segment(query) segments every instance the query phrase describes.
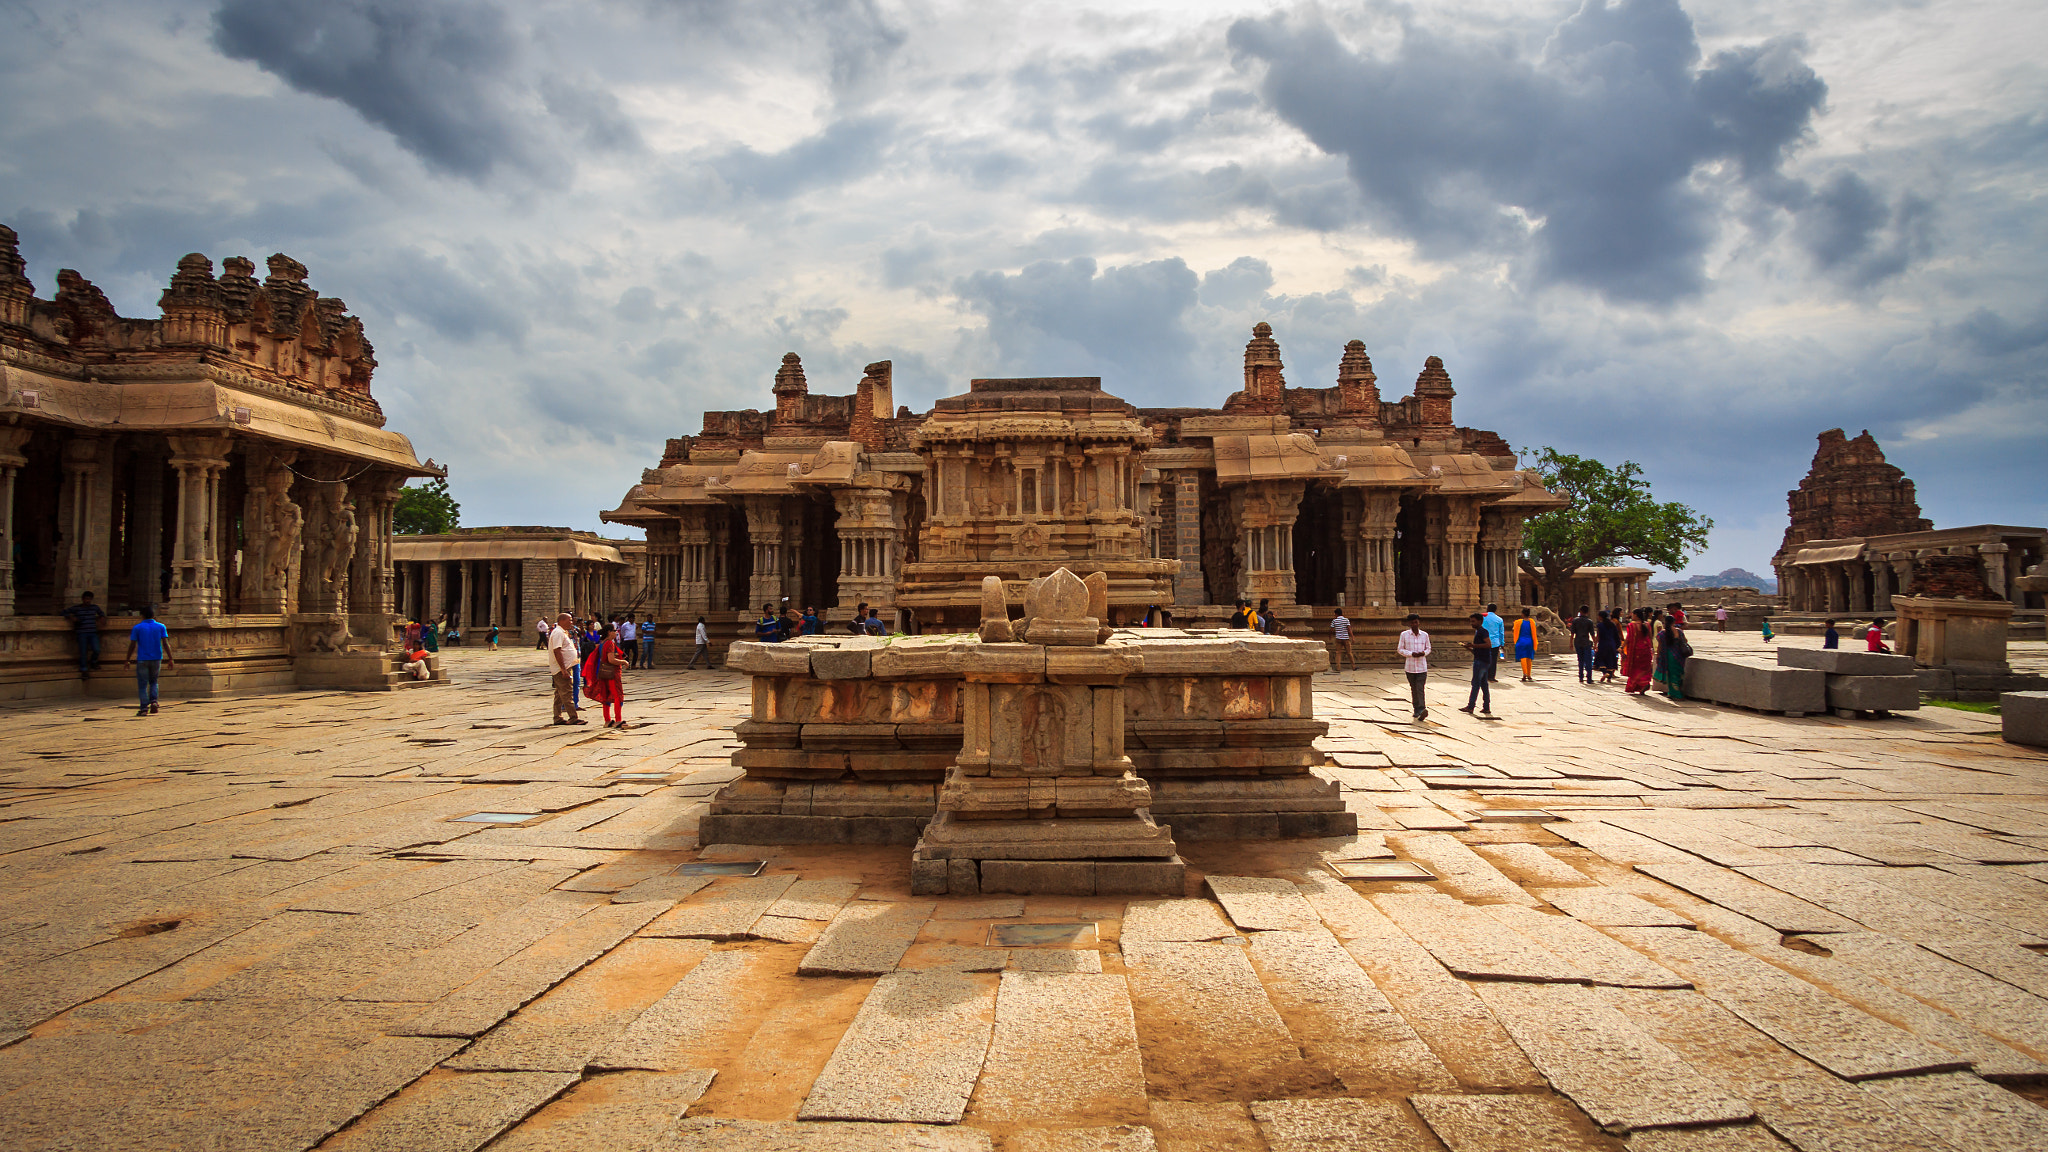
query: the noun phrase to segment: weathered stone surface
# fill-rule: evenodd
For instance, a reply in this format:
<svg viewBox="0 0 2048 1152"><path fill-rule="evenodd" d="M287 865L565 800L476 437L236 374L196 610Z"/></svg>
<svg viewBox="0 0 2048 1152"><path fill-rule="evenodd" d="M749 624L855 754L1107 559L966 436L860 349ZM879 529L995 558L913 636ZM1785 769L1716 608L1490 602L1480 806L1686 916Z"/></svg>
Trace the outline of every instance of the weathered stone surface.
<svg viewBox="0 0 2048 1152"><path fill-rule="evenodd" d="M563 1071L580 1073L659 993L659 988L642 990L646 976L681 970L702 960L709 946L705 942L642 938L618 949L519 1012L448 1063L451 1068L474 1071Z"/></svg>
<svg viewBox="0 0 2048 1152"><path fill-rule="evenodd" d="M1564 861L1553 856L1538 845L1522 843L1473 845L1473 851L1512 876L1519 877L1532 887L1549 888L1591 886L1597 882Z"/></svg>
<svg viewBox="0 0 2048 1152"><path fill-rule="evenodd" d="M674 1074L634 1072L584 1079L563 1099L492 1144L492 1152L614 1152L621 1148L645 1149L672 1127L712 1083L715 1073L707 1068Z"/></svg>
<svg viewBox="0 0 2048 1152"><path fill-rule="evenodd" d="M732 1005L743 997L748 971L754 958L745 952L729 951L706 954L661 997L603 1045L587 1063L589 1067L608 1070L635 1069L658 1071L684 1071L689 1065L676 1054L706 1047L714 1034L730 1028L733 1017Z"/></svg>
<svg viewBox="0 0 2048 1152"><path fill-rule="evenodd" d="M798 880L788 887L764 915L798 920L827 921L833 918L842 906L856 896L860 882L852 880Z"/></svg>
<svg viewBox="0 0 2048 1152"><path fill-rule="evenodd" d="M1695 983L1699 991L1793 1050L1849 1080L1968 1066L1952 1053L1933 1048L1891 1024L1871 1016L1782 970L1738 951L1702 932L1653 929L1613 929L1609 933Z"/></svg>
<svg viewBox="0 0 2048 1152"><path fill-rule="evenodd" d="M876 983L805 1100L797 1116L803 1120L845 1120L953 1124L961 1119L989 1048L998 982L996 976L929 971L887 975Z"/></svg>
<svg viewBox="0 0 2048 1152"><path fill-rule="evenodd" d="M1408 1152L1427 1145L1428 1133L1394 1102L1377 1100L1329 1099L1280 1099L1254 1102L1251 1111L1271 1152L1325 1152L1334 1148L1350 1152Z"/></svg>
<svg viewBox="0 0 2048 1152"><path fill-rule="evenodd" d="M471 1037L489 1030L508 1015L648 923L662 910L655 902L600 906L516 953L394 1031L401 1035Z"/></svg>
<svg viewBox="0 0 2048 1152"><path fill-rule="evenodd" d="M1126 944L1206 941L1235 937L1237 932L1212 903L1206 900L1182 898L1132 901L1127 906L1121 930L1121 939Z"/></svg>
<svg viewBox="0 0 2048 1152"><path fill-rule="evenodd" d="M1316 926L1318 918L1291 881L1271 878L1224 876L1213 875L1205 877L1205 885L1215 897L1238 928L1248 930L1296 930Z"/></svg>
<svg viewBox="0 0 2048 1152"><path fill-rule="evenodd" d="M1752 1117L1750 1106L1726 1092L1591 991L1570 986L1483 982L1475 987L1478 994L1552 1084L1575 1101L1604 1128L1618 1133L1644 1128L1734 1122Z"/></svg>
<svg viewBox="0 0 2048 1152"><path fill-rule="evenodd" d="M1151 1129L1141 1125L1128 1124L1102 1127L1055 1130L1025 1130L1010 1134L1005 1143L1006 1152L1155 1152L1158 1147Z"/></svg>
<svg viewBox="0 0 2048 1152"><path fill-rule="evenodd" d="M1574 918L1591 926L1694 928L1692 921L1627 893L1604 888L1537 889L1533 893Z"/></svg>
<svg viewBox="0 0 2048 1152"><path fill-rule="evenodd" d="M1966 1150L2048 1150L2048 1111L2026 1098L1995 1086L1965 1071L1930 1075L1886 1078L1867 1082L1861 1087L1896 1111L1959 1148Z"/></svg>
<svg viewBox="0 0 2048 1152"><path fill-rule="evenodd" d="M1584 1121L1565 1101L1546 1096L1413 1095L1408 1100L1440 1140L1453 1152L1606 1152L1612 1144L1583 1129Z"/></svg>
<svg viewBox="0 0 2048 1152"><path fill-rule="evenodd" d="M1456 1086L1453 1077L1353 959L1321 924L1305 930L1261 931L1250 938L1250 959L1264 980L1268 995L1312 1061L1335 1072L1353 1093L1382 1092L1392 1088L1410 1091L1450 1090Z"/></svg>
<svg viewBox="0 0 2048 1152"><path fill-rule="evenodd" d="M1750 659L1697 656L1685 662L1684 689L1685 697L1773 712L1813 713L1824 710L1826 703L1826 674L1818 670L1784 667Z"/></svg>
<svg viewBox="0 0 2048 1152"><path fill-rule="evenodd" d="M1636 870L1782 932L1790 934L1857 930L1857 923L1739 873L1713 864L1691 861L1680 863L1637 864Z"/></svg>
<svg viewBox="0 0 2048 1152"><path fill-rule="evenodd" d="M1650 1130L1632 1134L1627 1143L1628 1152L1786 1152L1792 1147L1779 1139L1762 1123L1695 1129L1670 1129Z"/></svg>
<svg viewBox="0 0 2048 1152"><path fill-rule="evenodd" d="M747 1120L702 1117L683 1120L657 1141L647 1152L994 1152L990 1136L976 1129L913 1124L829 1123Z"/></svg>
<svg viewBox="0 0 2048 1152"><path fill-rule="evenodd" d="M1596 985L1656 988L1690 988L1690 982L1653 962L1637 952L1577 920L1510 905L1486 906L1485 913L1567 962Z"/></svg>
<svg viewBox="0 0 2048 1152"><path fill-rule="evenodd" d="M327 1147L348 1152L473 1152L580 1080L579 1072L484 1072L441 1075L423 1080L410 1091L372 1110Z"/></svg>
<svg viewBox="0 0 2048 1152"><path fill-rule="evenodd" d="M1370 905L1365 905L1346 918L1357 933L1343 944L1464 1087L1484 1089L1510 1089L1542 1086L1542 1078L1474 993L1471 985L1454 977L1428 953ZM1367 913L1376 918L1380 931L1364 931Z"/></svg>
<svg viewBox="0 0 2048 1152"><path fill-rule="evenodd" d="M1130 996L1123 976L1073 973L1004 972L996 1001L994 1033L972 1106L976 1119L999 1123L1059 1124L1112 1119L1142 1120L1147 1112L1145 1084Z"/></svg>
<svg viewBox="0 0 2048 1152"><path fill-rule="evenodd" d="M1877 879L1879 875L1892 870L1830 865L1782 864L1740 868L1743 874L1855 920L1858 925L1902 939L1986 938L2028 944L2041 943L2040 938L1929 900L1919 899Z"/></svg>
<svg viewBox="0 0 2048 1152"><path fill-rule="evenodd" d="M1469 979L1588 983L1588 976L1527 938L1509 929L1480 909L1436 894L1419 895L1380 895L1372 897L1373 903L1455 974Z"/></svg>
<svg viewBox="0 0 2048 1152"><path fill-rule="evenodd" d="M2048 1056L2048 1001L1933 952L1876 933L1842 932L1818 938L1833 956L1876 978L1922 1000L1939 1005L1979 1031L2030 1052Z"/></svg>
<svg viewBox="0 0 2048 1152"><path fill-rule="evenodd" d="M1807 542L1931 530L1933 523L1921 516L1913 482L1898 468L1888 463L1875 439L1866 430L1852 440L1839 428L1819 433L1817 449L1809 471L1797 489L1787 494L1791 520L1780 547L1781 554Z"/></svg>
<svg viewBox="0 0 2048 1152"><path fill-rule="evenodd" d="M757 920L782 898L796 880L794 874L727 878L687 903L682 904L667 912L644 930L645 935L697 938L715 940L734 940L746 937Z"/></svg>
<svg viewBox="0 0 2048 1152"><path fill-rule="evenodd" d="M2001 735L2007 742L2038 747L2048 747L2048 692L2012 692L2000 694Z"/></svg>
<svg viewBox="0 0 2048 1152"><path fill-rule="evenodd" d="M800 963L798 971L805 975L878 975L891 972L934 909L932 902L853 901L842 907Z"/></svg>
<svg viewBox="0 0 2048 1152"><path fill-rule="evenodd" d="M612 894L611 899L613 903L629 903L643 901L657 901L672 904L687 899L711 883L712 877L690 875L663 875L648 878Z"/></svg>
<svg viewBox="0 0 2048 1152"><path fill-rule="evenodd" d="M1211 943L1125 943L1125 961L1140 1027L1173 1028L1189 1040L1146 1053L1146 1073L1151 1082L1231 1082L1239 1092L1272 1095L1312 1084L1319 1078L1301 1058L1298 1044L1273 1006L1240 946Z"/></svg>
<svg viewBox="0 0 2048 1152"><path fill-rule="evenodd" d="M1846 649L1818 649L1779 645L1776 651L1776 661L1780 666L1820 670L1829 674L1852 677L1910 677L1915 675L1913 656Z"/></svg>
<svg viewBox="0 0 2048 1152"><path fill-rule="evenodd" d="M1910 673L1902 675L1827 675L1826 700L1830 709L1862 711L1903 711L1918 710L1921 698L1917 677Z"/></svg>
<svg viewBox="0 0 2048 1152"><path fill-rule="evenodd" d="M1548 830L1615 863L1640 866L1647 864L1697 864L1697 857L1648 837L1596 820L1554 822L1547 826Z"/></svg>
<svg viewBox="0 0 2048 1152"><path fill-rule="evenodd" d="M1428 865L1456 894L1470 900L1493 900L1535 906L1538 901L1455 838L1441 833L1412 832L1387 834L1385 842L1398 853Z"/></svg>

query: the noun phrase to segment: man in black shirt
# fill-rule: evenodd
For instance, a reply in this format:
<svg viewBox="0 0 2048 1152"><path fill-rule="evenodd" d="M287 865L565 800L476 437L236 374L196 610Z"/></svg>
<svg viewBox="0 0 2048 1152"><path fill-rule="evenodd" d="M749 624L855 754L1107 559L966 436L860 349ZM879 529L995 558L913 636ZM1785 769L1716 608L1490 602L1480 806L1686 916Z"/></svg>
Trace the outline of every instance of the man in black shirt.
<svg viewBox="0 0 2048 1152"><path fill-rule="evenodd" d="M100 651L99 629L107 614L96 604L93 591L84 591L80 603L63 611L62 615L71 621L75 629L79 674L83 678L99 663Z"/></svg>
<svg viewBox="0 0 2048 1152"><path fill-rule="evenodd" d="M1475 704L1480 705L1478 715L1483 718L1494 718L1490 710L1490 682L1495 668L1496 652L1482 614L1473 612L1468 618L1473 628L1472 638L1465 644L1473 657L1471 689L1467 705L1458 710L1469 714L1473 713Z"/></svg>
<svg viewBox="0 0 2048 1152"><path fill-rule="evenodd" d="M1576 615L1569 625L1578 665L1578 680L1583 683L1593 683L1593 662L1594 641L1597 625L1590 616L1589 607L1581 604Z"/></svg>

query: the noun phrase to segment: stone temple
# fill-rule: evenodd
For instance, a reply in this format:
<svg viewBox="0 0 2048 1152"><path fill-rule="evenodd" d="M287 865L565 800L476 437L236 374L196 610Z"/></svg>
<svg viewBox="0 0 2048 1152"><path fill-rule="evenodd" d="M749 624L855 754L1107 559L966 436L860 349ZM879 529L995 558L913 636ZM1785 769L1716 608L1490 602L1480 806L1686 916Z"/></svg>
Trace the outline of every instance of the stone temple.
<svg viewBox="0 0 2048 1152"><path fill-rule="evenodd" d="M162 681L166 696L296 686L377 688L397 682L391 658L393 570L390 514L408 478L438 474L386 420L369 387L376 361L359 319L308 285L306 267L282 253L269 257L263 280L247 258L229 257L218 276L205 255L185 255L160 300L161 319L121 318L101 290L71 269L59 270L52 298L37 298L11 229L0 227L0 699L66 694L80 687L71 624L59 614L90 590L111 618L102 630L109 650L84 686L93 694L126 695L135 689L119 669L121 639L143 605L154 605L175 634L177 665Z"/></svg>
<svg viewBox="0 0 2048 1152"><path fill-rule="evenodd" d="M1519 602L1517 563L1525 518L1564 503L1523 470L1501 436L1454 423L1454 384L1439 358L1429 357L1408 397L1384 401L1363 342L1347 344L1334 387L1288 387L1277 339L1261 322L1246 347L1243 385L1215 408L1139 408L1105 391L1099 378L980 379L921 415L893 403L891 363L870 364L852 396L812 395L797 355L786 355L773 383L776 410L706 412L701 434L670 440L664 456L604 519L647 530L648 602L663 622L707 617L721 641L752 633L747 623L763 603L817 606L836 622L865 602L906 632L966 631L979 622L982 578L1000 575L1014 606L1027 583L1060 567L1107 576L1111 623L1133 623L1156 604L1182 624L1220 624L1237 598L1269 599L1292 634L1321 633L1329 608L1342 605L1356 624L1360 653L1388 660L1401 617L1418 610L1435 630L1454 629L1479 604Z"/></svg>

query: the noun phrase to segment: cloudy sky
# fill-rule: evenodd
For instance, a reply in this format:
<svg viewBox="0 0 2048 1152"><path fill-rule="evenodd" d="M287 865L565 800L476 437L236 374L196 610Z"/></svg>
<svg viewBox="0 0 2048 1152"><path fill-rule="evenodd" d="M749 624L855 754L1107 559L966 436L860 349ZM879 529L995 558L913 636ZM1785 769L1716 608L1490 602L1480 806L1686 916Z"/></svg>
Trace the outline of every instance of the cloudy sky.
<svg viewBox="0 0 2048 1152"><path fill-rule="evenodd" d="M1095 375L1136 403L1217 405L1238 384L1250 325L1272 322L1294 385L1330 386L1344 341L1366 340L1389 399L1405 394L1428 354L1442 355L1458 387L1458 420L1536 446L1643 462L1660 498L1688 501L1717 521L1712 546L1689 570L1764 569L1820 429L1871 430L1913 478L1936 524L2048 522L2040 463L2048 453L2048 69L2048 7L2034 0L1453 0L1443 3L953 3L928 0L0 0L0 220L17 227L40 292L75 266L129 314L150 316L179 254L291 254L366 321L380 360L374 392L420 453L448 464L466 522L593 526L671 436L696 431L703 409L764 407L781 353L801 353L814 391L850 392L866 361L894 358L899 401L921 407L981 374Z"/></svg>

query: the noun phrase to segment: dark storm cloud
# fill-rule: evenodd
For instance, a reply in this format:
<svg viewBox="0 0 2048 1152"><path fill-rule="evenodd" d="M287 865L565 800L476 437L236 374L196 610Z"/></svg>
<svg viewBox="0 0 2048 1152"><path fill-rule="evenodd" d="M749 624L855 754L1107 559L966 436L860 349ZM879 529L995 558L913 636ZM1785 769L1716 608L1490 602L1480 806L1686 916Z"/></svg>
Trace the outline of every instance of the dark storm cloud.
<svg viewBox="0 0 2048 1152"><path fill-rule="evenodd" d="M1703 255L1717 228L1717 203L1693 178L1702 168L1731 161L1741 182L1760 187L1780 180L1786 151L1803 138L1824 101L1826 86L1801 59L1799 45L1784 41L1721 52L1702 65L1691 20L1674 0L1590 0L1557 28L1539 56L1527 57L1496 41L1458 41L1409 23L1399 48L1385 58L1351 51L1318 19L1281 16L1235 23L1228 41L1240 59L1266 64L1262 90L1271 108L1327 152L1343 156L1372 213L1437 256L1533 247L1537 280L1586 285L1613 297L1659 302L1691 294L1703 286Z"/></svg>
<svg viewBox="0 0 2048 1152"><path fill-rule="evenodd" d="M1006 369L1042 375L1099 374L1117 378L1105 386L1127 398L1164 397L1189 378L1192 339L1184 318L1197 301L1198 277L1179 257L1098 270L1096 260L1084 257L1061 262L1040 260L1013 274L987 270L960 279L953 287L958 298L987 319L988 333Z"/></svg>
<svg viewBox="0 0 2048 1152"><path fill-rule="evenodd" d="M821 185L847 183L875 165L891 142L896 125L888 119L858 117L835 121L819 133L778 151L763 153L742 145L713 160L712 166L730 189L770 200L784 199Z"/></svg>
<svg viewBox="0 0 2048 1152"><path fill-rule="evenodd" d="M1839 172L1803 198L1795 234L1821 269L1836 274L1853 286L1864 287L1895 275L1932 246L1933 206L1923 198L1907 194L1888 204L1882 194L1856 173Z"/></svg>

